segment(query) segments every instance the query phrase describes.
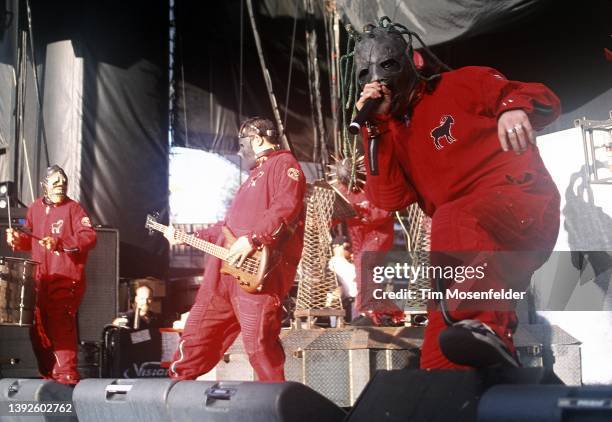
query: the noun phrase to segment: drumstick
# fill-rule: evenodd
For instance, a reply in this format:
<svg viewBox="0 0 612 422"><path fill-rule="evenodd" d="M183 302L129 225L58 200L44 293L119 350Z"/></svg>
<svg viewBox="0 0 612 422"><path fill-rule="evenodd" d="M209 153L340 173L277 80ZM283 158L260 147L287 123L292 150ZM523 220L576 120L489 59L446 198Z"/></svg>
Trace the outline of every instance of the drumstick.
<svg viewBox="0 0 612 422"><path fill-rule="evenodd" d="M20 232L35 239L36 240L42 240L41 238L35 235L30 231L27 228L19 226L16 226L15 229Z"/></svg>
<svg viewBox="0 0 612 422"><path fill-rule="evenodd" d="M16 226L15 229L26 235L31 237L36 240L40 241L43 239L35 235L30 231L27 228L19 226ZM66 248L62 247L62 251L68 253L74 253L79 251L79 249L77 248Z"/></svg>

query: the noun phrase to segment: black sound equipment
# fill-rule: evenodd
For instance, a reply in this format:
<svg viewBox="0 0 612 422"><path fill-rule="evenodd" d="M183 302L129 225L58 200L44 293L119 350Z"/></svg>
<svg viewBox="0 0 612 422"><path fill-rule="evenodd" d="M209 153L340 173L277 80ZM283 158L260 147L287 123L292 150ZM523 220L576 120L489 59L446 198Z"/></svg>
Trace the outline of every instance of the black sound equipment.
<svg viewBox="0 0 612 422"><path fill-rule="evenodd" d="M78 314L79 340L93 342L100 342L105 325L111 323L118 313L119 251L119 233L117 229L107 228L96 228L97 240L96 246L89 254L86 267L86 274L87 286Z"/></svg>
<svg viewBox="0 0 612 422"><path fill-rule="evenodd" d="M612 420L612 386L595 386L573 387L558 385L501 385L490 388L481 398L478 408L478 422L602 422Z"/></svg>
<svg viewBox="0 0 612 422"><path fill-rule="evenodd" d="M348 417L346 422L393 421L401 421L472 422L476 420L478 401L487 389L496 384L519 384L524 385L537 384L550 380L550 375L542 368L500 368L483 370L418 370L408 369L385 371L378 371L362 392Z"/></svg>
<svg viewBox="0 0 612 422"><path fill-rule="evenodd" d="M27 421L34 422L45 421L68 422L78 422L72 400L73 388L50 380L26 379L5 378L0 380L0 422L12 422Z"/></svg>
<svg viewBox="0 0 612 422"><path fill-rule="evenodd" d="M188 422L192 421L223 422L247 421L258 422L341 422L345 416L345 412L328 399L303 384L292 382L277 383L249 382L222 382L182 381L172 387L168 396L167 408L173 422Z"/></svg>
<svg viewBox="0 0 612 422"><path fill-rule="evenodd" d="M8 326L4 326L0 325L0 377L23 378L39 378L39 374L37 362L32 347L28 327ZM82 378L100 378L101 354L101 342L79 342L78 346L77 369ZM14 360L14 364L9 364L8 360Z"/></svg>
<svg viewBox="0 0 612 422"><path fill-rule="evenodd" d="M74 389L73 400L79 422L112 422L119 421L142 422L171 422L167 407L167 398L170 390L178 381L167 379L89 379L80 381Z"/></svg>
<svg viewBox="0 0 612 422"><path fill-rule="evenodd" d="M161 357L162 353L161 334L157 328L153 328L141 330L134 330L129 328L108 326L104 331L104 354L103 377L110 378L132 378L167 377L167 369L161 367Z"/></svg>
<svg viewBox="0 0 612 422"><path fill-rule="evenodd" d="M102 338L102 333L105 325L111 323L116 316L118 311L119 250L119 233L117 229L96 227L97 241L95 248L89 252L86 268L86 277L87 287L78 314L78 322L79 340L89 342L100 342ZM0 256L9 256L23 258L29 258L31 253L14 251L6 244L6 229L8 225L3 222L0 226ZM18 225L25 222L21 215L17 216L12 215L14 224Z"/></svg>
<svg viewBox="0 0 612 422"><path fill-rule="evenodd" d="M485 388L485 383L475 371L455 370L424 371L420 370L393 370L391 371L378 371L363 391L354 406L348 418L348 422L393 421L402 421L471 422L475 421L478 401Z"/></svg>

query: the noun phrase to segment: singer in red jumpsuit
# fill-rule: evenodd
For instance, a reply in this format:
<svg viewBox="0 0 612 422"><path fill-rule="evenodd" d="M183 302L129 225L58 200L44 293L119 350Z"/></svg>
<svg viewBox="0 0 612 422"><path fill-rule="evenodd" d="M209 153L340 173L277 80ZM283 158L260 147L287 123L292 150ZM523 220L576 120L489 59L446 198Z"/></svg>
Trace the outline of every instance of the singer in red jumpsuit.
<svg viewBox="0 0 612 422"><path fill-rule="evenodd" d="M559 99L543 84L512 81L493 68L469 67L446 71L430 77L421 73L406 53L409 49L402 35L411 33L404 27L383 22L381 27L371 26L355 48L357 71L363 89L357 107L362 108L369 99L383 99L370 118L373 127L364 131L367 170L366 194L375 205L388 210L399 210L416 201L432 220L431 251L526 251L510 266L502 268L501 264L487 270L485 277L476 288L526 288L533 273L549 256L558 235L560 195L538 153L534 132L556 119L560 111ZM430 311L421 358L422 368L482 367L498 365L519 366L511 337L518 321L511 307L501 303L493 308L477 307L449 309L448 322L435 306ZM376 139L378 174L372 174L369 153L371 139ZM445 289L461 289L461 283L444 284Z"/></svg>
<svg viewBox="0 0 612 422"><path fill-rule="evenodd" d="M253 163L248 179L241 185L227 213L225 220L197 233L200 238L222 245L225 240L220 230L224 225L238 238L235 244L267 245L279 255L276 266L265 280L261 292L249 293L242 290L234 277L219 272L221 261L213 256L208 257L203 281L187 320L183 334L168 374L175 379L194 379L212 369L241 332L245 351L260 381L283 381L285 356L279 337L281 326L281 301L291 288L301 254L304 228L302 215L305 180L302 170L293 155L275 144L276 134L270 121L262 118L252 118L243 123L241 131L241 155L244 161ZM247 247L248 252L255 249Z"/></svg>
<svg viewBox="0 0 612 422"><path fill-rule="evenodd" d="M77 325L76 314L86 288L85 269L88 253L96 244L96 234L86 213L79 204L65 195L67 180L62 169L57 166L51 166L47 171L47 176L43 184L46 196L36 199L28 209L25 227L33 236L26 235L13 229L7 229L7 240L10 246L18 250L31 251L33 260L38 262L36 285L37 299L35 311L35 322L30 332L33 347L38 363L41 376L45 379L51 379L64 384L76 384L80 378L77 369Z"/></svg>
<svg viewBox="0 0 612 422"><path fill-rule="evenodd" d="M414 107L411 120L407 124L388 115L376 115L376 123L380 132L378 156L379 176L368 174L366 192L375 204L389 210L401 209L416 201L432 219L431 251L482 251L529 250L550 252L555 243L559 226L559 194L540 157L536 146L530 143L517 153L503 150L499 139L508 129L498 124L505 112L522 111L526 117L514 126L523 131L543 127L557 117L560 109L557 97L543 85L509 81L494 69L471 67L443 73L434 91L430 93L424 92ZM488 325L503 340L510 351L514 351L512 334L517 322L513 311L475 310L454 313L453 318L460 320L478 320ZM450 368L460 366L448 360L439 349L438 336L446 326L439 311L431 311L420 362L423 368ZM532 262L523 262L515 268L527 277L544 262L546 254L534 253ZM503 286L504 279L489 280L491 287ZM547 111L539 114L538 107Z"/></svg>

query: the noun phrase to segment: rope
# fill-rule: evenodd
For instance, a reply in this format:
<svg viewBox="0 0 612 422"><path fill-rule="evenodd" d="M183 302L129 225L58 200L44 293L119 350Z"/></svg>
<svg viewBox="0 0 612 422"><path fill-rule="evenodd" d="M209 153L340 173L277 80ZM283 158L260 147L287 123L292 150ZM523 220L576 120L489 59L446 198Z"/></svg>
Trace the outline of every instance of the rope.
<svg viewBox="0 0 612 422"><path fill-rule="evenodd" d="M292 35L292 39L290 51L290 60L289 64L287 84L286 91L284 117L283 122L283 126L286 127L287 118L288 112L288 106L290 95L290 91L292 75L292 67L294 55L294 51L296 34L297 21L298 13L299 0L295 0L294 18L293 22Z"/></svg>
<svg viewBox="0 0 612 422"><path fill-rule="evenodd" d="M242 120L243 92L243 74L244 52L244 2L241 0L240 3L240 46L239 69L239 111L238 116L240 121Z"/></svg>
<svg viewBox="0 0 612 422"><path fill-rule="evenodd" d="M287 149L293 152L293 149L286 136L283 125L281 120L277 102L273 89L270 75L266 65L260 38L256 23L253 9L252 0L246 0L250 20L258 54L261 68L271 104L273 113L277 124L281 142L283 148Z"/></svg>
<svg viewBox="0 0 612 422"><path fill-rule="evenodd" d="M42 101L40 83L37 70L36 59L34 48L34 43L31 14L30 0L26 0L27 17L29 38L30 42L29 44L32 63L32 70L35 83L35 89L37 102L40 109L39 119L42 127L42 137L47 167L50 165L50 159L49 155L46 131L46 127L42 110ZM31 179L31 174L27 176Z"/></svg>

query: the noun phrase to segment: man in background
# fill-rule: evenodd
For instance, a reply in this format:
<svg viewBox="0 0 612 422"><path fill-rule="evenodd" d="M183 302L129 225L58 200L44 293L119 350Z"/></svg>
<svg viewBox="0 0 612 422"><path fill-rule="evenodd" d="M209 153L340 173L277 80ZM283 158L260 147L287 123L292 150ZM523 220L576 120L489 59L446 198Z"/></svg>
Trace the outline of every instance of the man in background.
<svg viewBox="0 0 612 422"><path fill-rule="evenodd" d="M151 310L151 303L153 299L153 290L148 284L140 284L136 286L134 300L131 309L113 321L113 325L120 326L137 330L150 328L155 329L160 327L160 316Z"/></svg>

